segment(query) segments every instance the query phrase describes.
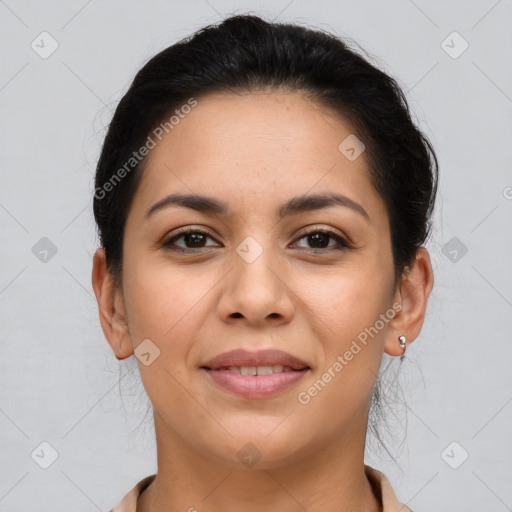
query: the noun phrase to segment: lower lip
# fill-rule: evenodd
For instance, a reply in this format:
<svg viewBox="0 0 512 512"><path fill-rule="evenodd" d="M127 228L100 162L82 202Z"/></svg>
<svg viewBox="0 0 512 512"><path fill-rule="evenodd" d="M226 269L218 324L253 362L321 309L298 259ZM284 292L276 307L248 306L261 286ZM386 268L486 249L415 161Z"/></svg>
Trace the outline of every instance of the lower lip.
<svg viewBox="0 0 512 512"><path fill-rule="evenodd" d="M235 373L228 370L213 370L203 368L210 376L215 383L233 393L246 398L262 398L272 396L291 387L302 379L309 369L276 373L267 375L249 375L247 376Z"/></svg>

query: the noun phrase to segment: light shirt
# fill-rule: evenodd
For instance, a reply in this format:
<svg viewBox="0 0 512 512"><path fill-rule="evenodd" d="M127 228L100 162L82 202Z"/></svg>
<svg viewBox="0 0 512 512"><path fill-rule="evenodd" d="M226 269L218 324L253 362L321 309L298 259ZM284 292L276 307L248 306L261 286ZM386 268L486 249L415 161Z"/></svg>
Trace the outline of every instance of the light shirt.
<svg viewBox="0 0 512 512"><path fill-rule="evenodd" d="M365 465L365 472L369 480L376 495L380 497L383 507L383 512L413 512L409 507L399 502L387 477L381 472ZM136 512L137 500L139 496L151 483L156 478L156 473L141 480L123 497L120 503L108 512Z"/></svg>

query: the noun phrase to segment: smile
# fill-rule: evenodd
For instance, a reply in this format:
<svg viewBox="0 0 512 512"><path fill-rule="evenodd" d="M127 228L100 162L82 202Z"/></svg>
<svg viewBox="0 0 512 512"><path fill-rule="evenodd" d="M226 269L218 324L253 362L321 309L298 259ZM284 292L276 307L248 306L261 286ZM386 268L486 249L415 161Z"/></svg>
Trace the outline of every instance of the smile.
<svg viewBox="0 0 512 512"><path fill-rule="evenodd" d="M274 366L242 367L231 366L224 368L215 369L201 368L209 377L212 383L216 386L235 395L248 399L268 398L276 395L284 391L289 389L298 383L310 369L295 370L281 365L272 365Z"/></svg>
<svg viewBox="0 0 512 512"><path fill-rule="evenodd" d="M289 372L294 371L291 367L280 365L267 365L265 366L232 366L219 368L215 371L229 371L237 374L246 375L268 375L276 373Z"/></svg>

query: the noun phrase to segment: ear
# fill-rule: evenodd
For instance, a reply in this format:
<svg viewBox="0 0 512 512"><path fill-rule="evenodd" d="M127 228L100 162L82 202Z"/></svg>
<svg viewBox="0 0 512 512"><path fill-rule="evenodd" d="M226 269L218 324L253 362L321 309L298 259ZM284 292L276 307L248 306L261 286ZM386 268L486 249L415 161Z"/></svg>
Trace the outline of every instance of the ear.
<svg viewBox="0 0 512 512"><path fill-rule="evenodd" d="M104 334L114 353L119 360L127 358L134 353L133 345L131 339L126 318L125 306L122 291L113 286L113 278L107 267L106 261L105 250L101 248L96 250L93 258L92 279L92 284L98 304L100 321Z"/></svg>
<svg viewBox="0 0 512 512"><path fill-rule="evenodd" d="M384 346L384 351L388 354L394 356L402 355L403 351L400 347L399 336L404 335L408 344L416 339L420 332L424 321L427 304L427 300L433 286L433 273L429 254L425 247L421 247L417 250L415 259L411 266L407 267L396 291L393 303L400 303L402 308L389 323L389 327Z"/></svg>

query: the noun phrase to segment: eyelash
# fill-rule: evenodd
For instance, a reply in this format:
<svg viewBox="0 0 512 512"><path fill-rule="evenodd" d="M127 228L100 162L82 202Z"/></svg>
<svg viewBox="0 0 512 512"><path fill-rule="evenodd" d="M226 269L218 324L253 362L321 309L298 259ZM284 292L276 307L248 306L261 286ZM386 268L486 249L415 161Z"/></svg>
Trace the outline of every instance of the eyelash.
<svg viewBox="0 0 512 512"><path fill-rule="evenodd" d="M304 249L305 251L313 254L324 253L332 251L342 251L348 249L352 249L353 245L345 238L341 236L336 232L327 228L315 229L302 234L297 240L300 240L314 234L320 234L327 235L333 239L338 243L338 247L325 248L321 249ZM177 252L198 252L208 247L204 247L195 249L189 248L184 248L173 246L174 243L185 235L196 234L205 235L209 238L214 239L213 235L209 232L200 230L189 226L189 227L184 228L167 240L162 243L163 247L169 250Z"/></svg>

